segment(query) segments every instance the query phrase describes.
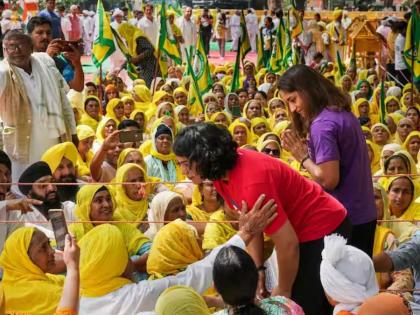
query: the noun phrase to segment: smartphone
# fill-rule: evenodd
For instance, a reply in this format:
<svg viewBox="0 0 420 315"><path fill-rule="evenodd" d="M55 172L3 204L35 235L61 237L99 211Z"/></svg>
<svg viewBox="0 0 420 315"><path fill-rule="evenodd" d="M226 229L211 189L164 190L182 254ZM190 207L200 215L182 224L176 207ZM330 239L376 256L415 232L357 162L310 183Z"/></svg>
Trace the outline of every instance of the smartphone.
<svg viewBox="0 0 420 315"><path fill-rule="evenodd" d="M124 130L119 133L119 139L121 143L132 142L142 142L143 140L143 132L140 130Z"/></svg>
<svg viewBox="0 0 420 315"><path fill-rule="evenodd" d="M232 115L235 117L240 117L242 116L240 107L238 104L237 106L233 106L232 109Z"/></svg>
<svg viewBox="0 0 420 315"><path fill-rule="evenodd" d="M64 250L65 242L65 237L68 233L68 230L63 210L61 209L50 209L48 212L49 218L50 218L56 240L57 248L58 249L62 251Z"/></svg>
<svg viewBox="0 0 420 315"><path fill-rule="evenodd" d="M71 41L61 40L59 41L62 46L62 51L65 52L71 52L73 51L71 47L72 46L74 46L77 50L80 43L80 41Z"/></svg>

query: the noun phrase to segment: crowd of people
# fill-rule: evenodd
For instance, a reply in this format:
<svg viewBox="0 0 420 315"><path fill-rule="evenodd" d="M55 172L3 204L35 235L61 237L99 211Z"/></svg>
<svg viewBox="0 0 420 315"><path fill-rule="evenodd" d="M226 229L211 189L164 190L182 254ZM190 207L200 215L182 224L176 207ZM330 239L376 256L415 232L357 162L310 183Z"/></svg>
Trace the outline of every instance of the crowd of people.
<svg viewBox="0 0 420 315"><path fill-rule="evenodd" d="M160 23L154 6L149 3L131 14L127 8L116 8L111 14L111 26L126 44L140 78L132 80L123 66L127 58L118 49L110 58L110 69L100 81L85 74L82 66L81 55L91 55L95 31L94 14L71 5L69 15L52 0L47 0L43 9L23 26L4 14L1 23L4 58L0 63L0 118L2 125L2 149L0 153L0 314L116 314L199 315L216 314L371 315L420 314L420 234L416 220L420 220L420 96L418 83L402 57L408 20L420 14L420 1L400 19L392 15L378 22L377 35L383 46L372 63L351 62L345 58L351 54L347 36L352 20L337 8L328 22L318 12L313 20L304 18L304 12L290 16L279 10L259 18L251 8L243 18L254 53L262 42L261 58L273 54L276 31L288 16L288 26L302 25L302 32L292 38L297 60L289 68L274 72L268 64L246 58L241 65L238 89L232 89L236 64L229 62L203 64L210 69L211 88L200 95L202 106L192 101L193 82L186 68L187 54L202 42L208 56L212 38L218 42L220 58L224 58L226 42L232 40L232 50L239 50L243 31L241 10L230 17L221 11L183 9L182 16L168 9L168 23L182 53L183 65L168 61L167 74L161 71L156 53ZM64 240L58 239L61 231L52 218L60 208L66 222ZM340 53L346 66L342 74L340 69Z"/></svg>

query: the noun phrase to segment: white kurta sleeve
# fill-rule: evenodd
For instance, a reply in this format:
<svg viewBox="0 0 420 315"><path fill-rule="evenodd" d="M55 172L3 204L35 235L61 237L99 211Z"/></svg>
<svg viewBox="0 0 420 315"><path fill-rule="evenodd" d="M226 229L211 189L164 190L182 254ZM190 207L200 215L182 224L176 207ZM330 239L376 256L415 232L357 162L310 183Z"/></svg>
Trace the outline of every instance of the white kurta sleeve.
<svg viewBox="0 0 420 315"><path fill-rule="evenodd" d="M226 243L212 250L208 256L201 260L191 265L184 271L174 276L166 277L162 279L151 281L142 281L135 285L137 300L130 302L132 306L137 305L136 311L139 312L153 311L157 300L161 293L167 288L176 285L184 285L192 288L201 294L211 286L213 280L212 275L214 260L221 249L227 246L236 246L245 249L246 245L239 235L235 235Z"/></svg>

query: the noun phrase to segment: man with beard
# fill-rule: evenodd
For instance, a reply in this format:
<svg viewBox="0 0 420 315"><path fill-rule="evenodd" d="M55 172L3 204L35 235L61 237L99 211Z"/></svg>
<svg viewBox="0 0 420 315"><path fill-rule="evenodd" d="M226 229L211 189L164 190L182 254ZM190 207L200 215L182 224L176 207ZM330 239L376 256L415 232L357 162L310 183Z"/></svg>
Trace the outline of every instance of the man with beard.
<svg viewBox="0 0 420 315"><path fill-rule="evenodd" d="M72 142L65 142L53 146L44 153L41 160L47 163L52 173L53 178L56 183L75 183L77 182L76 171L76 164L78 153L77 149ZM73 185L58 185L58 194L62 202L69 201L75 202L77 193L79 186L77 184Z"/></svg>
<svg viewBox="0 0 420 315"><path fill-rule="evenodd" d="M27 25L27 33L31 36L33 44L33 51L37 53L47 53L54 61L58 70L65 79L71 89L82 92L84 87L84 74L81 62L81 55L78 47L70 46L71 51L64 51L63 41L60 39L53 39L52 34L52 25L50 21L44 17L38 16L30 19Z"/></svg>
<svg viewBox="0 0 420 315"><path fill-rule="evenodd" d="M19 183L24 183L28 185L19 185L19 190L23 195L36 200L42 201L42 203L37 205L32 206L32 211L21 216L26 226L34 226L46 234L49 239L54 239L54 234L51 224L34 224L33 222L49 222L48 210L53 209L63 209L67 221L74 221L75 219L73 211L75 204L71 202L61 202L58 194L57 187L54 183L55 182L49 165L46 162L40 161L31 165L24 171L19 179Z"/></svg>
<svg viewBox="0 0 420 315"><path fill-rule="evenodd" d="M10 191L10 185L2 185L11 183L11 161L5 152L0 150L0 221L15 221L12 223L4 224L0 224L0 252L2 251L5 241L10 234L22 225L15 222L19 220L19 215L32 211L31 205L42 205L42 201L25 198L16 198Z"/></svg>

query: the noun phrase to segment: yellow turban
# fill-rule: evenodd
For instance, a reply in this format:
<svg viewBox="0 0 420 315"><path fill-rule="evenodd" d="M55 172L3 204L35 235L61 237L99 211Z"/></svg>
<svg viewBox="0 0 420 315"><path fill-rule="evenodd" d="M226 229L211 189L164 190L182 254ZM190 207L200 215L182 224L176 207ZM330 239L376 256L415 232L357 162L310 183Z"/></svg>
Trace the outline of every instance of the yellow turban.
<svg viewBox="0 0 420 315"><path fill-rule="evenodd" d="M195 291L191 288L186 286L174 286L167 289L161 294L156 303L155 309L156 315L210 315L210 312L203 298Z"/></svg>
<svg viewBox="0 0 420 315"><path fill-rule="evenodd" d="M28 255L28 251L32 237L36 229L32 227L23 227L18 229L9 236L5 243L3 251L0 257L0 265L3 270L3 275L2 284L6 301L6 313L11 314L30 314L49 315L54 313L59 303L63 289L64 277L45 273L37 266L32 261Z"/></svg>
<svg viewBox="0 0 420 315"><path fill-rule="evenodd" d="M95 137L95 132L90 126L84 125L78 125L76 129L77 131L77 136L80 142L81 141L91 137Z"/></svg>
<svg viewBox="0 0 420 315"><path fill-rule="evenodd" d="M203 258L203 253L198 242L198 234L194 227L179 219L178 219L161 228L154 238L147 263L147 272L155 279L176 274L183 270L191 264Z"/></svg>
<svg viewBox="0 0 420 315"><path fill-rule="evenodd" d="M76 164L78 153L77 149L72 142L65 142L53 146L46 151L41 158L41 160L47 163L51 170L53 174L64 157L71 161L75 167Z"/></svg>
<svg viewBox="0 0 420 315"><path fill-rule="evenodd" d="M131 199L126 195L125 188L121 185L117 185L115 189L115 197L117 204L117 208L116 213L120 216L125 220L132 221L139 221L143 220L147 212L148 208L148 204L147 193L145 189L145 196L140 201L136 201ZM146 174L145 170L136 164L132 163L128 163L123 165L119 168L116 173L116 182L121 183L126 181L126 176L129 171L133 169L137 169L143 174L145 182L148 182L147 174Z"/></svg>
<svg viewBox="0 0 420 315"><path fill-rule="evenodd" d="M333 16L334 20L337 20L341 15L342 17L343 11L341 9L337 9L337 7L333 12Z"/></svg>
<svg viewBox="0 0 420 315"><path fill-rule="evenodd" d="M79 243L80 249L80 285L82 297L98 297L103 296L133 282L125 278L121 277L128 263L128 255L122 234L115 226L108 224L104 224L99 226L87 233Z"/></svg>

